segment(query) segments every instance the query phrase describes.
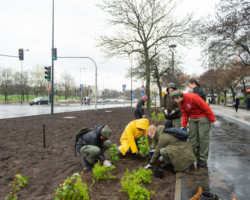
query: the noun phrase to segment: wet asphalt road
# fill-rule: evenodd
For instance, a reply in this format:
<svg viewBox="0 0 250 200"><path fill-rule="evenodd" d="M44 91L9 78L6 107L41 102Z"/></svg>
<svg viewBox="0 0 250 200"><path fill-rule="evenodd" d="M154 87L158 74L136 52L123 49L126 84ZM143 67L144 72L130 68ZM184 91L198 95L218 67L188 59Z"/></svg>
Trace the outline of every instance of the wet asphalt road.
<svg viewBox="0 0 250 200"><path fill-rule="evenodd" d="M51 105L35 105L31 106L28 104L0 104L0 119L12 118L29 116L38 115L51 114ZM95 109L95 105L94 104L87 106L88 105L72 104L56 104L58 105L54 105L54 113L70 112L75 111L88 110ZM122 103L120 103L115 104L97 104L97 109L109 108L118 107L131 106L131 103ZM135 104L132 105L135 106Z"/></svg>

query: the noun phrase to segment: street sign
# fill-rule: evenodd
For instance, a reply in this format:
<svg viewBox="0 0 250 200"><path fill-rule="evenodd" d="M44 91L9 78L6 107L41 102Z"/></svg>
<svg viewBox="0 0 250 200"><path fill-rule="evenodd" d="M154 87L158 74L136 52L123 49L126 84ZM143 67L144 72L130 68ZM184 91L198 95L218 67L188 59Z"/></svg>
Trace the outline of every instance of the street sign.
<svg viewBox="0 0 250 200"><path fill-rule="evenodd" d="M83 88L83 84L80 84L80 88Z"/></svg>
<svg viewBox="0 0 250 200"><path fill-rule="evenodd" d="M134 94L132 94L132 99L134 99Z"/></svg>
<svg viewBox="0 0 250 200"><path fill-rule="evenodd" d="M127 89L126 88L126 84L122 85L123 90Z"/></svg>
<svg viewBox="0 0 250 200"><path fill-rule="evenodd" d="M47 88L47 91L50 91L50 88Z"/></svg>

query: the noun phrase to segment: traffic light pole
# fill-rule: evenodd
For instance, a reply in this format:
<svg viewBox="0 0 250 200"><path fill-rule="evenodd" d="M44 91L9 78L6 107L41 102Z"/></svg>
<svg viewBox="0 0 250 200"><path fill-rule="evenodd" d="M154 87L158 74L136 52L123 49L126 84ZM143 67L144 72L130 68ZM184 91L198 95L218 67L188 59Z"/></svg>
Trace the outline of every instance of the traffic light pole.
<svg viewBox="0 0 250 200"><path fill-rule="evenodd" d="M51 79L52 77L51 84L51 114L55 113L54 112L54 60L52 54L52 52L51 53L52 64L51 67L51 77L52 75ZM54 0L52 2L52 50L53 52L54 46Z"/></svg>
<svg viewBox="0 0 250 200"><path fill-rule="evenodd" d="M23 91L22 78L23 65L23 61L21 61L21 84L20 82L21 86L21 103L22 105L23 95Z"/></svg>

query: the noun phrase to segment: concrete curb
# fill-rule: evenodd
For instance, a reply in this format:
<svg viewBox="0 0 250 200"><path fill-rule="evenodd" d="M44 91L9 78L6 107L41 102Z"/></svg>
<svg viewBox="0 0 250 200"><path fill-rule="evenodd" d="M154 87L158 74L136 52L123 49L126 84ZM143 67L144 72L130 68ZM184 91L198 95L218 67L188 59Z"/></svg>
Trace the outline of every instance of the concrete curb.
<svg viewBox="0 0 250 200"><path fill-rule="evenodd" d="M177 172L176 175L176 182L175 191L175 195L174 200L181 200L181 173Z"/></svg>

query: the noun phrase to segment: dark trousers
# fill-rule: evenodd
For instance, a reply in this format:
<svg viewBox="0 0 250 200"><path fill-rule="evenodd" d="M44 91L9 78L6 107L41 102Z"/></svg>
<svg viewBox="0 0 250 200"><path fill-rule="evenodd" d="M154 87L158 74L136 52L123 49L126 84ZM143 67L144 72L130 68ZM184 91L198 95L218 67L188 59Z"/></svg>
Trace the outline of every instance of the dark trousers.
<svg viewBox="0 0 250 200"><path fill-rule="evenodd" d="M141 119L142 117L142 116L137 109L136 111L135 109L134 114L135 118L137 119Z"/></svg>

